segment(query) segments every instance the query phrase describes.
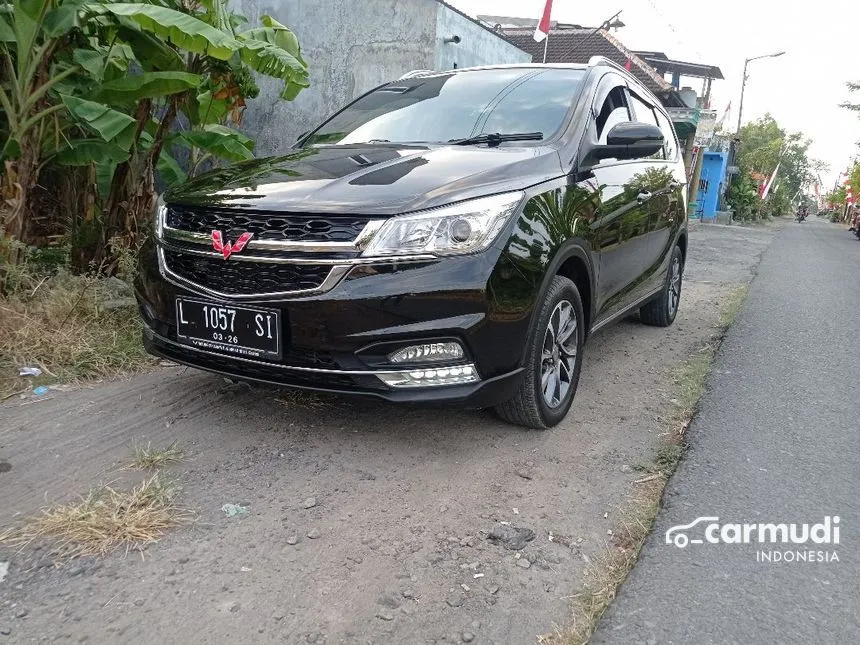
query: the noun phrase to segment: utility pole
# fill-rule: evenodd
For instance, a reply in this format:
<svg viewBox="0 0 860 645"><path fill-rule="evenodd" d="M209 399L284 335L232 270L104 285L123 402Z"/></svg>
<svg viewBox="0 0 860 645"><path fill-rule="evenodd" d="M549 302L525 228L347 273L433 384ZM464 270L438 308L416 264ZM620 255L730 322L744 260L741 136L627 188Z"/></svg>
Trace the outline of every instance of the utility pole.
<svg viewBox="0 0 860 645"><path fill-rule="evenodd" d="M781 51L776 53L759 56L745 59L739 108L738 113L738 118L737 133L739 137L742 123L742 117L745 88L746 82L748 78L747 72L748 64L753 61L766 58L773 58L781 56L785 54L785 51Z"/></svg>

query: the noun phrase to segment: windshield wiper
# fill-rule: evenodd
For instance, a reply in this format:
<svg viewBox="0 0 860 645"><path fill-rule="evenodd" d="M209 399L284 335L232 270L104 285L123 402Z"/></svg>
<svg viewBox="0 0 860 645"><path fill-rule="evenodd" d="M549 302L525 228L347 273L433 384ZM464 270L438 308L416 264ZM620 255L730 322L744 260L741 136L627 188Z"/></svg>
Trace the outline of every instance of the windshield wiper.
<svg viewBox="0 0 860 645"><path fill-rule="evenodd" d="M498 146L501 142L518 141L543 140L543 132L532 132L530 133L509 133L505 134L499 133L488 133L460 139L451 139L448 143L455 145L470 145L486 143L490 146Z"/></svg>

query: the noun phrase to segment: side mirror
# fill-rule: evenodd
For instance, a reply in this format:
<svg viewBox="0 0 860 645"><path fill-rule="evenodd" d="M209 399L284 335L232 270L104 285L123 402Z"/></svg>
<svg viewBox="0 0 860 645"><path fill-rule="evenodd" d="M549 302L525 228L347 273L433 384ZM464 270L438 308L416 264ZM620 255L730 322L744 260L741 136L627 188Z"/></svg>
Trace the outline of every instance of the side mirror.
<svg viewBox="0 0 860 645"><path fill-rule="evenodd" d="M639 159L648 157L660 151L664 144L664 137L660 128L655 125L639 122L623 122L615 125L607 135L607 144L595 146L589 155L590 159L597 161L608 158L615 158L620 160Z"/></svg>

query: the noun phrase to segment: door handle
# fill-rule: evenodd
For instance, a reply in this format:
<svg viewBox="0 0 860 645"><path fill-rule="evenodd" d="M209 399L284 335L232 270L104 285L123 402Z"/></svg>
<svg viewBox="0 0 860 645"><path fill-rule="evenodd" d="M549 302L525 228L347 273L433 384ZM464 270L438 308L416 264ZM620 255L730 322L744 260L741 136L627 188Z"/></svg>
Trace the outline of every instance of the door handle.
<svg viewBox="0 0 860 645"><path fill-rule="evenodd" d="M647 191L642 191L637 196L637 200L639 204L643 204L652 198L652 193Z"/></svg>

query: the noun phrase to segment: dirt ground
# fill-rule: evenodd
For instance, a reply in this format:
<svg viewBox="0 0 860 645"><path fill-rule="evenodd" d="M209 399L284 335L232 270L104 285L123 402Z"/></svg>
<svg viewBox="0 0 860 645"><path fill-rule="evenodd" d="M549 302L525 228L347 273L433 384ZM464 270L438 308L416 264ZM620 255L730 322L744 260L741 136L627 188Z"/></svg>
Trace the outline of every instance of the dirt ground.
<svg viewBox="0 0 860 645"><path fill-rule="evenodd" d="M166 368L134 378L0 404L0 459L12 467L0 475L0 530L17 524L47 503L69 500L108 480L129 483L132 473L117 470L136 443L164 446L177 439L186 450L186 460L168 469L182 482L181 504L197 512L197 521L174 530L143 552L75 561L56 567L47 548L16 552L0 545L0 642L149 643L528 643L570 620L572 597L581 586L586 565L603 550L620 507L640 474L632 467L649 462L672 405L672 372L713 333L725 294L740 283L749 282L775 228L693 226L681 309L675 325L667 330L646 327L631 319L598 333L589 343L575 407L562 425L545 432L521 431L485 413L412 409L361 400L305 396L262 386L229 385L219 377L190 369ZM508 550L485 537L502 522L533 530L537 536L520 551ZM226 502L247 505L249 514L227 517L221 509Z"/></svg>

